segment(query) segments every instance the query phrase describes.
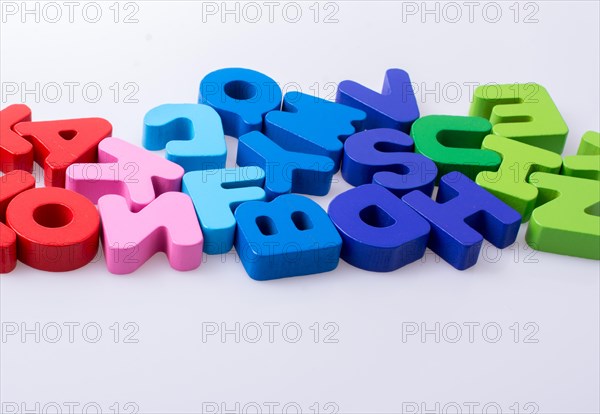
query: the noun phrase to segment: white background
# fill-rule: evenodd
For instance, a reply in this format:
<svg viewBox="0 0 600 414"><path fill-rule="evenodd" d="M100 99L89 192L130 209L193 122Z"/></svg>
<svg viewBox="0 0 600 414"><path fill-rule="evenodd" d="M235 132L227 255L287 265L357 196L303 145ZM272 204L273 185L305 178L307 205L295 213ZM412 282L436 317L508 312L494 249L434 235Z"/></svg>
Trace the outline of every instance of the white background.
<svg viewBox="0 0 600 414"><path fill-rule="evenodd" d="M457 271L428 252L425 259L388 274L368 273L342 262L334 272L261 283L249 279L234 254L207 257L201 268L184 274L171 270L163 254L156 255L133 275L118 277L107 272L102 257L78 271L54 274L34 270L22 264L0 279L2 328L34 329L39 322L39 344L33 334L7 336L1 342L0 399L6 412L13 408L52 412L52 401L68 412L69 402L80 413L84 405L94 412L191 413L222 409L253 412L252 401L265 412L301 408L303 412L396 413L412 409L455 412L456 405L464 412L487 412L599 413L599 262L534 252L524 243L524 225L514 246L501 252L486 243L478 264L465 272ZM32 108L34 120L101 116L112 122L115 136L140 145L143 115L158 104L196 102L199 82L211 70L233 66L257 69L292 89L333 99L333 84L348 78L379 90L386 68L405 68L417 85L421 114L468 114L472 84L534 81L546 86L570 128L565 154L574 154L584 131L599 130L599 3L595 1L509 2L477 2L471 19L467 3L427 3L437 14L422 15L423 3L347 1L316 5L320 12L316 21L313 2L297 3L303 14L296 24L294 6L276 5L270 23L267 4L258 2L263 18L252 24L257 9L239 7L240 15L205 14L199 1L150 1L116 5L120 12L116 24L113 2L101 3L102 16L96 24L85 21L95 19L94 7L79 2L70 23L67 4L57 2L63 17L55 24L56 11L39 2L28 2L41 16L21 15L22 3L3 1L19 8L18 15L3 14L0 32L2 107L22 101ZM202 337L207 324L248 327L237 343L234 335ZM413 323L433 330L439 322L440 338L401 335ZM329 196L314 198L325 208L332 197L350 188L338 175ZM281 328L288 323L303 330L298 343L289 343ZM228 137L228 166L234 166L236 141ZM250 343L254 324L263 326L263 337L256 343ZM280 323L270 344L266 322ZM462 339L450 344L456 324L462 327ZM51 344L56 324L62 326L62 338ZM97 343L88 343L98 325L103 334ZM72 344L66 323L76 323ZM466 323L476 323L472 344ZM501 327L501 338L493 344L494 327ZM69 98L68 82L80 83ZM124 339L135 327L134 344ZM314 323L319 323L320 338L315 342ZM323 337L337 329L331 344ZM131 11L136 22L122 22ZM121 335L115 343L115 322ZM91 324L86 337L81 327ZM520 334L515 344L515 322ZM21 92L37 88L40 94ZM103 94L96 103L96 89ZM37 169L38 184L44 181Z"/></svg>

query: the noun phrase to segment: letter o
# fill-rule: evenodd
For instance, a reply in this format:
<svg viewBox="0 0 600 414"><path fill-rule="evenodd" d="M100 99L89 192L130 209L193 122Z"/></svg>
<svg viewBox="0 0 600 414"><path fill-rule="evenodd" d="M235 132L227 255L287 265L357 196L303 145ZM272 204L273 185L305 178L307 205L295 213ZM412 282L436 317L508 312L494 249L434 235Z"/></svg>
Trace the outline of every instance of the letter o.
<svg viewBox="0 0 600 414"><path fill-rule="evenodd" d="M97 252L99 243L99 230L100 220L98 212L92 202L80 194L61 188L50 187L30 189L20 194L13 199L8 206L6 214L6 223L17 233L17 244L18 260L36 269L56 272L74 270L87 264L94 258ZM49 248L53 249L53 260L46 260L44 252Z"/></svg>

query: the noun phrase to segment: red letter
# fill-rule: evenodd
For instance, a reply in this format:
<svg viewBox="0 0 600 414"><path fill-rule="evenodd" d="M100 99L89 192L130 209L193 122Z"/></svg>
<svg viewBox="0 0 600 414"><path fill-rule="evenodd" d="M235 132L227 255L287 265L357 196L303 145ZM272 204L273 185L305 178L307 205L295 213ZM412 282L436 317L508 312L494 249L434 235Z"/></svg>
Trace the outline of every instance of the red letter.
<svg viewBox="0 0 600 414"><path fill-rule="evenodd" d="M88 199L81 195L65 189L64 188L37 188L26 191L16 196L9 204L6 214L6 222L15 232L17 236L17 249L18 259L22 262L37 269L51 271L67 271L79 268L90 262L96 254L98 248L100 219L96 208Z"/></svg>
<svg viewBox="0 0 600 414"><path fill-rule="evenodd" d="M0 112L0 170L5 173L15 170L24 170L28 172L32 172L33 162L33 147L29 142L15 132L13 129L16 124L22 122L27 122L31 120L31 111L26 105L20 104L9 106Z"/></svg>
<svg viewBox="0 0 600 414"><path fill-rule="evenodd" d="M20 193L35 186L35 180L33 176L25 171L16 170L0 177L0 273L8 273L14 269L16 265L17 256L16 245L16 234L12 229L4 224L6 217L6 209L11 200Z"/></svg>
<svg viewBox="0 0 600 414"><path fill-rule="evenodd" d="M100 118L84 118L77 119L37 122L23 122L14 126L13 130L32 143L34 150L35 161L44 167L45 187L65 187L65 172L67 167L74 163L92 163L97 161L97 147L100 141L112 133L112 126L107 120Z"/></svg>

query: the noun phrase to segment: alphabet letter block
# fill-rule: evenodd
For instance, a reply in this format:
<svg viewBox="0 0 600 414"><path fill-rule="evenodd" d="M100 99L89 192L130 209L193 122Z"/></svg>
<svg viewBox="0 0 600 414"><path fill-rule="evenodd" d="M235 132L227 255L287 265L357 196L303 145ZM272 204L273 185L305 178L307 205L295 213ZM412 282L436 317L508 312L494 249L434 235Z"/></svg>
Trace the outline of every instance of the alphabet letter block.
<svg viewBox="0 0 600 414"><path fill-rule="evenodd" d="M22 104L11 105L0 111L0 171L7 173L13 170L23 170L31 173L33 166L33 148L31 144L13 130L14 126L18 123L31 121L31 112L30 108Z"/></svg>
<svg viewBox="0 0 600 414"><path fill-rule="evenodd" d="M334 171L333 161L328 157L297 152L287 151L258 131L240 136L237 157L237 164L241 166L257 166L265 170L266 176L265 188L268 200L270 200L280 195L292 192L322 196L329 192Z"/></svg>
<svg viewBox="0 0 600 414"><path fill-rule="evenodd" d="M348 80L342 81L338 87L336 102L350 106L364 111L367 115L364 127L365 129L386 128L397 129L409 134L412 123L419 117L419 111L410 79L408 73L400 69L389 69L386 73L381 94L373 91L356 82Z"/></svg>
<svg viewBox="0 0 600 414"><path fill-rule="evenodd" d="M435 179L437 175L437 168L434 162L425 156L412 152L414 143L410 136L398 130L380 128L357 133L348 138L345 143L344 160L342 164L342 175L347 182L355 186L367 184L372 182L386 188L400 198L415 189L421 191L428 195L432 194Z"/></svg>
<svg viewBox="0 0 600 414"><path fill-rule="evenodd" d="M343 143L347 137L362 129L366 115L363 111L340 104L297 92L290 92L285 95L283 105L283 111L273 111L267 114L265 120L265 134L280 146L289 151L302 152L326 156L332 159L334 163L334 171L338 171L340 164L343 147Z"/></svg>
<svg viewBox="0 0 600 414"><path fill-rule="evenodd" d="M600 180L600 133L591 131L587 131L583 136L576 156L568 156L564 158L562 174L575 177Z"/></svg>
<svg viewBox="0 0 600 414"><path fill-rule="evenodd" d="M204 77L200 85L199 103L205 104L214 108L221 117L225 134L235 137L254 131L261 131L263 126L263 120L266 113L271 111L280 109L282 97L282 93L277 83L269 77L259 72L241 68L228 68L215 71Z"/></svg>
<svg viewBox="0 0 600 414"><path fill-rule="evenodd" d="M34 188L35 184L35 180L33 176L26 171L18 170L14 170L0 177L0 273L9 273L16 267L17 255L16 234L12 229L4 224L6 220L6 211L9 204L12 199L23 191Z"/></svg>
<svg viewBox="0 0 600 414"><path fill-rule="evenodd" d="M515 241L521 221L519 213L485 190L464 175L458 172L442 176L435 202L420 191L414 191L404 196L402 200L424 217L431 224L431 232L428 247L457 269L464 270L474 265L477 261L483 238L491 242L495 247L502 248L507 247Z"/></svg>
<svg viewBox="0 0 600 414"><path fill-rule="evenodd" d="M561 154L563 150L568 132L568 127L546 89L541 85L534 83L520 84L486 85L476 88L470 110L470 115L483 117L490 120L493 126L493 134L505 137Z"/></svg>
<svg viewBox="0 0 600 414"><path fill-rule="evenodd" d="M84 196L62 188L52 187L45 188L35 188L22 192L11 201L7 208L6 217L7 224L13 229L17 236L17 254L20 261L36 269L57 272L75 270L89 263L95 256L98 250L100 221L98 213L94 205Z"/></svg>
<svg viewBox="0 0 600 414"><path fill-rule="evenodd" d="M411 135L414 139L416 152L424 155L436 163L440 176L456 171L460 172L473 180L479 172L487 170L494 170L500 165L501 159L497 153L481 148L482 140L490 133L491 125L486 119L475 117L436 115L429 115L419 119L413 124Z"/></svg>
<svg viewBox="0 0 600 414"><path fill-rule="evenodd" d="M534 249L547 252L600 260L600 186L598 181L580 178L537 172L531 175L529 179L531 183L537 187L540 193L538 201L539 206L533 211L526 235L526 241Z"/></svg>
<svg viewBox="0 0 600 414"><path fill-rule="evenodd" d="M397 197L386 189L374 184L366 184L342 193L330 203L328 212L332 221L341 235L343 242L341 258L352 265L362 269L380 272L387 272L395 270L420 258L424 255L430 230L429 223Z"/></svg>
<svg viewBox="0 0 600 414"><path fill-rule="evenodd" d="M524 222L528 221L535 205L538 194L538 189L527 181L530 174L535 171L554 173L559 174L562 162L562 158L556 153L517 141L494 135L488 135L483 142L483 148L495 151L502 156L502 162L497 172L487 171L477 174L476 183L486 189L519 212Z"/></svg>
<svg viewBox="0 0 600 414"><path fill-rule="evenodd" d="M156 196L166 192L181 190L181 181L184 171L182 167L144 149L117 138L108 138L99 143L98 150L98 163L88 164L72 164L67 170L66 188L82 194L96 204L100 197L109 194L117 194L126 198L129 207L132 211L137 212L154 200Z"/></svg>
<svg viewBox="0 0 600 414"><path fill-rule="evenodd" d="M219 254L228 252L233 247L236 223L233 212L243 202L265 200L265 192L262 188L264 181L264 171L256 166L230 169L208 170L185 173L183 180L182 190L191 197L205 239L204 250L207 254Z"/></svg>
<svg viewBox="0 0 600 414"><path fill-rule="evenodd" d="M186 172L199 170L223 168L225 164L227 151L221 120L215 110L209 106L198 104L165 104L152 109L145 115L144 124L143 146L149 150L160 150L166 148L166 158L182 166Z"/></svg>
<svg viewBox="0 0 600 414"><path fill-rule="evenodd" d="M200 266L202 258L203 237L192 202L188 195L177 192L168 192L159 196L138 213L130 212L125 198L117 195L106 195L97 202L102 220L104 253L108 270L115 274L125 274L133 272L157 252L162 251L167 255L170 264L174 269L182 271L192 270Z"/></svg>
<svg viewBox="0 0 600 414"><path fill-rule="evenodd" d="M34 156L36 162L44 167L44 180L46 187L65 187L65 173L68 166L74 163L91 163L97 161L97 145L105 138L112 134L112 126L107 120L100 118L74 119L37 122L23 122L14 126L14 130L33 144Z"/></svg>
<svg viewBox="0 0 600 414"><path fill-rule="evenodd" d="M256 280L265 280L331 271L336 268L339 261L342 240L325 211L313 201L303 196L292 194L285 194L270 202L251 201L240 205L235 213L238 226L235 247L249 276Z"/></svg>

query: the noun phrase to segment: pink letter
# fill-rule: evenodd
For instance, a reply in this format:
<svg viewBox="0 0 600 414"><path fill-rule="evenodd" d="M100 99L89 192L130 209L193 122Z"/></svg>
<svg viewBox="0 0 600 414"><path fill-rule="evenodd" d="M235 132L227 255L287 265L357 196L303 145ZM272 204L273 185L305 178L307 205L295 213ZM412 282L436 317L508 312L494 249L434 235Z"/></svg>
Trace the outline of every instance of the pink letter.
<svg viewBox="0 0 600 414"><path fill-rule="evenodd" d="M79 193L85 196L96 205L101 197L108 194L117 194L125 197L130 210L136 212L142 209L162 193L181 190L181 181L184 171L182 167L166 159L139 147L117 138L106 138L99 143L98 150L98 163L80 163L69 166L67 170L66 188Z"/></svg>
<svg viewBox="0 0 600 414"><path fill-rule="evenodd" d="M168 192L159 196L139 212L130 212L126 199L117 195L105 195L98 202L103 231L103 245L106 262L109 272L117 274L125 274L133 272L157 252L165 252L172 268L182 271L195 269L202 263L203 235L191 200L188 195L177 192Z"/></svg>

